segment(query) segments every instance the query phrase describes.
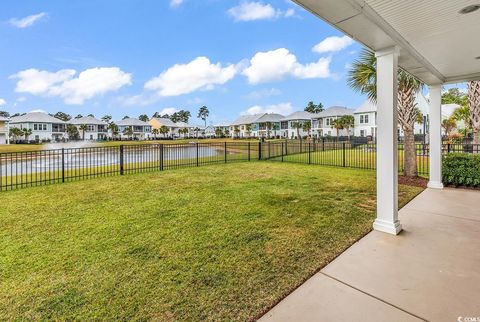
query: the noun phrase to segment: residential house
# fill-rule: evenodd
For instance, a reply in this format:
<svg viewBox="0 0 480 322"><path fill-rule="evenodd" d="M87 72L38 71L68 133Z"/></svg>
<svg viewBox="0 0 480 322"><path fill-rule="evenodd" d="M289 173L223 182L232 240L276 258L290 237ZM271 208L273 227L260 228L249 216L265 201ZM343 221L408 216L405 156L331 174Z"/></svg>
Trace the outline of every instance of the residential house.
<svg viewBox="0 0 480 322"><path fill-rule="evenodd" d="M295 128L295 123L302 125L308 122L311 124L313 118L315 118L318 114L311 113L304 111L297 111L281 119L280 124L280 132L282 137L291 139L298 138L298 136L303 137L310 135L313 131L305 131L303 127L299 129Z"/></svg>
<svg viewBox="0 0 480 322"><path fill-rule="evenodd" d="M117 122L116 123L119 129L119 134L122 139L127 139L129 138L137 140L143 140L150 139L152 135L151 132L153 127L149 123L139 120L135 118L127 118ZM126 132L129 127L131 130L131 135L128 135Z"/></svg>
<svg viewBox="0 0 480 322"><path fill-rule="evenodd" d="M185 122L175 122L177 134L176 132L176 137L191 137L199 135L201 132L201 130L200 127L196 127L191 125ZM195 131L196 128L199 129L200 129L200 131ZM182 133L180 132L185 131Z"/></svg>
<svg viewBox="0 0 480 322"><path fill-rule="evenodd" d="M258 133L258 128L253 134L252 124L266 113L261 113L263 114L242 115L233 122L230 125L229 129L229 133L232 138L242 138L255 137Z"/></svg>
<svg viewBox="0 0 480 322"><path fill-rule="evenodd" d="M280 114L272 113L265 113L260 117L255 120L251 125L251 130L254 137L264 138L268 138L275 137L280 135L280 123L284 116Z"/></svg>
<svg viewBox="0 0 480 322"><path fill-rule="evenodd" d="M72 124L76 126L79 132L81 138L85 140L106 140L108 136L108 124L91 116L82 117L70 120L68 123ZM82 125L86 125L85 133L83 133Z"/></svg>
<svg viewBox="0 0 480 322"><path fill-rule="evenodd" d="M178 136L178 126L171 120L167 118L155 118L155 117L150 119L149 123L153 130L154 129L160 130L163 126L167 128L169 132L162 134L164 133L160 134L160 137L171 138L175 137L173 136Z"/></svg>
<svg viewBox="0 0 480 322"><path fill-rule="evenodd" d="M21 129L32 129L32 134L29 138L30 140L41 141L61 141L67 139L66 128L67 123L43 112L30 112L20 116L12 117L10 121L10 126L11 128L15 127Z"/></svg>
<svg viewBox="0 0 480 322"><path fill-rule="evenodd" d="M9 119L5 117L0 116L0 144L9 144Z"/></svg>
<svg viewBox="0 0 480 322"><path fill-rule="evenodd" d="M348 130L344 129L337 131L333 126L333 121L343 116L348 115L353 115L353 110L340 106L332 106L317 114L313 117L312 122L312 131L313 135L317 137L332 136L346 136L353 134L353 128Z"/></svg>

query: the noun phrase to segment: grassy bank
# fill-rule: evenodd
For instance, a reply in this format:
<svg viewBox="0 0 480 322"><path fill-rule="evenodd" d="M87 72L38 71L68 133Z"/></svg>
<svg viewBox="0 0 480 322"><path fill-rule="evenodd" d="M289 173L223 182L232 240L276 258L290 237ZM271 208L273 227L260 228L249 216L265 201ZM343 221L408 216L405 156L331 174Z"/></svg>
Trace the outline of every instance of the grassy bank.
<svg viewBox="0 0 480 322"><path fill-rule="evenodd" d="M2 193L0 214L0 320L30 319L41 320L100 320L127 319L146 320L247 320L255 317L287 294L309 276L370 230L375 214L375 179L371 171L326 168L303 165L262 162L229 164L89 180ZM403 205L420 192L420 188L400 186L400 200Z"/></svg>

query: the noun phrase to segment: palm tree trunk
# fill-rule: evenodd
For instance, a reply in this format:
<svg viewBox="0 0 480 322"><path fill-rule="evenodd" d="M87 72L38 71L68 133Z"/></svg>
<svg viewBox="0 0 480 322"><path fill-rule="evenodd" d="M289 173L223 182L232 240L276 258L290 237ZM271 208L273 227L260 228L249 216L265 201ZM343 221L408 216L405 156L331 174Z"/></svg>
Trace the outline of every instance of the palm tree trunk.
<svg viewBox="0 0 480 322"><path fill-rule="evenodd" d="M417 165L416 152L413 129L404 130L404 175L408 177L417 177Z"/></svg>
<svg viewBox="0 0 480 322"><path fill-rule="evenodd" d="M480 81L469 81L468 84L468 95L469 103L470 117L472 125L473 131L473 144L479 144L480 142L479 131L480 133Z"/></svg>

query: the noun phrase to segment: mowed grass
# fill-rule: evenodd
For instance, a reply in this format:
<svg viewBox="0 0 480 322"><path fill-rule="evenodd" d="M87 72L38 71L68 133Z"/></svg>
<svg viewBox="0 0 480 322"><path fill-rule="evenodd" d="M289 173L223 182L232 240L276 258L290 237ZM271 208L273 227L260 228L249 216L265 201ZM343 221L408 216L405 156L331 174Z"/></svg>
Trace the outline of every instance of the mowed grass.
<svg viewBox="0 0 480 322"><path fill-rule="evenodd" d="M0 228L0 320L131 320L250 320L257 317L370 230L375 214L375 179L372 171L265 162L218 165L97 179L1 193ZM420 192L421 188L400 186L400 204L404 204Z"/></svg>

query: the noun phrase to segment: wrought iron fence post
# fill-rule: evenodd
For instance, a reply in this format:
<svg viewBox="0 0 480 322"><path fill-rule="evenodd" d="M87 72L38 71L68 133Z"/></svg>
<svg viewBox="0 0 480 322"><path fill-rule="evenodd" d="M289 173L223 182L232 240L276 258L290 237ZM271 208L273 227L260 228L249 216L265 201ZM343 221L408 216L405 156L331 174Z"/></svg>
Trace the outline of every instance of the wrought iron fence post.
<svg viewBox="0 0 480 322"><path fill-rule="evenodd" d="M326 151L325 150L325 139L326 138L322 137L322 152Z"/></svg>
<svg viewBox="0 0 480 322"><path fill-rule="evenodd" d="M448 142L447 147L447 149L448 155L451 151L450 142L449 144Z"/></svg>
<svg viewBox="0 0 480 322"><path fill-rule="evenodd" d="M285 155L288 155L288 141L286 138L285 143Z"/></svg>
<svg viewBox="0 0 480 322"><path fill-rule="evenodd" d="M284 159L284 142L282 142L281 145L281 160L283 163Z"/></svg>
<svg viewBox="0 0 480 322"><path fill-rule="evenodd" d="M262 160L262 143L263 142L259 141L258 150L258 160Z"/></svg>
<svg viewBox="0 0 480 322"><path fill-rule="evenodd" d="M66 182L65 181L65 150L66 149L62 148L62 152L61 154L62 162L61 160L62 166L62 183Z"/></svg>
<svg viewBox="0 0 480 322"><path fill-rule="evenodd" d="M346 167L346 144L347 143L343 142L343 167Z"/></svg>
<svg viewBox="0 0 480 322"><path fill-rule="evenodd" d="M119 147L120 163L120 175L124 175L124 145L120 145Z"/></svg>
<svg viewBox="0 0 480 322"><path fill-rule="evenodd" d="M311 144L309 141L308 146L308 164L311 164Z"/></svg>
<svg viewBox="0 0 480 322"><path fill-rule="evenodd" d="M196 165L198 168L199 164L199 145L197 141L196 143Z"/></svg>
<svg viewBox="0 0 480 322"><path fill-rule="evenodd" d="M272 158L271 157L271 144L270 143L272 142L269 141L267 142L268 146L268 159Z"/></svg>
<svg viewBox="0 0 480 322"><path fill-rule="evenodd" d="M224 162L227 163L227 142L225 142L224 145Z"/></svg>
<svg viewBox="0 0 480 322"><path fill-rule="evenodd" d="M160 144L160 171L163 171L164 169L164 145L162 144Z"/></svg>
<svg viewBox="0 0 480 322"><path fill-rule="evenodd" d="M250 142L247 143L248 147L248 161L251 161L251 155Z"/></svg>

